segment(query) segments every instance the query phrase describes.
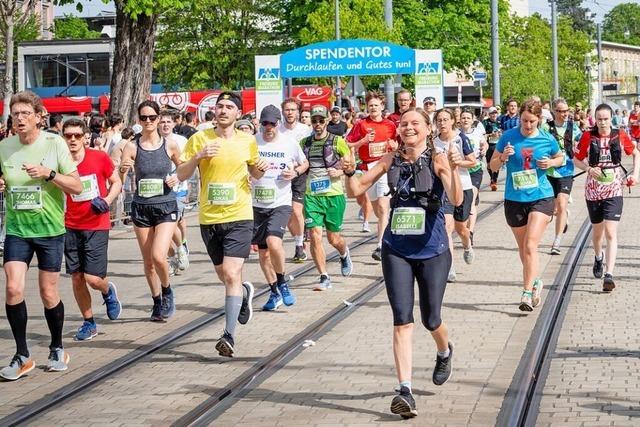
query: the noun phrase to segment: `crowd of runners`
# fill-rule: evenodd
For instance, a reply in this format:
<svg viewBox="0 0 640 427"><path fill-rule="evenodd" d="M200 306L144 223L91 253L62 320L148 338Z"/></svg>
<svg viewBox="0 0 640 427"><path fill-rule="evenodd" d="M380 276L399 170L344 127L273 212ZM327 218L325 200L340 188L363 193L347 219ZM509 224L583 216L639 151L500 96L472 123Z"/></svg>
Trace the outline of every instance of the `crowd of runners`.
<svg viewBox="0 0 640 427"><path fill-rule="evenodd" d="M640 102L636 103L624 129L609 105L597 105L591 127L580 121L580 104L572 107L561 97L547 104L534 97L523 101L509 100L503 114L494 106L479 117L472 108L441 108L431 96L417 103L407 89L397 93L397 111L387 114L384 96L374 90L366 95L366 115L315 104L303 112L295 98L286 98L281 105L268 105L253 116L244 116L241 98L233 92L220 93L214 109L196 129L191 116L182 124L182 116L148 100L137 106L137 123L128 129L118 114L88 123L103 129L98 136L83 119L56 120L45 132L42 101L31 92L20 92L11 97L11 134L0 143L1 189L5 194L6 236L3 265L6 276L6 314L16 345L15 357L0 372L2 378L14 381L35 368L26 339L28 313L24 297L27 270L35 253L38 260L40 294L51 339L47 370L66 371L70 358L61 340L66 309L57 290L63 257L83 322L74 336L78 342L93 339L99 331L91 306L92 290L100 291L109 320L117 320L123 311L116 285L107 278L109 233L112 214L126 187L133 188L130 214L150 292L150 321L163 322L175 315L178 297L170 279L190 266L185 217L186 183L197 172L199 179L199 221L202 240L225 293L225 326L215 348L222 357L234 356L237 323L246 324L253 316L254 285L243 280L243 264L254 250L271 293L260 305L265 312L296 304L294 278L285 272L286 258L283 240L288 229L296 246L290 260L305 263L309 254L317 270L316 292L332 289L322 235L337 252L341 274L350 277L354 268L343 230L347 198L354 198L360 207L361 232L368 233L372 211L377 219L377 244L371 258L380 261L393 317L393 349L399 386L390 411L407 418L417 415L411 384L414 286L417 282L422 325L431 333L438 351L432 381L441 386L451 377L454 349L440 314L447 282L455 282L453 231L460 238L464 263L474 263L474 237L480 188L486 170L491 191L503 184L505 217L517 244L523 271L519 310L529 312L540 304L543 287L537 252L546 227L554 220L554 239L548 244L551 255L561 255L561 241L569 226L573 179L582 171L587 174L584 195L593 229L594 277L601 279L604 292L615 289L614 271L617 249L617 226L622 214L624 187L636 185L640 171Z"/></svg>

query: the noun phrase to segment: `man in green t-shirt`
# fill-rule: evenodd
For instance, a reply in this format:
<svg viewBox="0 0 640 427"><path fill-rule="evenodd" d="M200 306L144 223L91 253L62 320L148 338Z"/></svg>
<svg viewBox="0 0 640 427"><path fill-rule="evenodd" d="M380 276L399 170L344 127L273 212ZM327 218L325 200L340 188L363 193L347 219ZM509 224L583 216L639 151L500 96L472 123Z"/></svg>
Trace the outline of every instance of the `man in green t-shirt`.
<svg viewBox="0 0 640 427"><path fill-rule="evenodd" d="M309 170L306 187L304 211L305 217L305 226L310 232L310 247L313 260L320 274L320 283L313 288L318 291L330 289L332 285L326 269L326 256L322 242L322 228L326 228L328 241L340 254L341 270L342 276L350 276L352 272L352 264L347 244L341 234L343 220L346 204L341 176L343 175L340 159L350 154L350 150L345 140L340 136L333 135L327 131L328 115L326 107L321 105L316 105L311 108L311 120L313 131L312 135L300 142L305 155L309 162Z"/></svg>
<svg viewBox="0 0 640 427"><path fill-rule="evenodd" d="M33 369L36 365L30 355L26 340L27 310L24 298L26 273L35 252L38 259L40 295L44 305L44 313L51 335L50 352L47 365L48 371L64 371L68 368L69 355L63 350L62 335L64 316L64 307L58 292L58 283L62 260L65 230L64 221L64 193L81 194L82 187L77 170L65 142L60 136L42 131L38 127L44 110L41 99L30 91L13 94L10 103L10 111L17 134L0 142L0 191L4 191L6 208L6 235L3 261L6 278L6 312L16 344L17 350L9 365L0 370L0 377L9 380L16 380Z"/></svg>

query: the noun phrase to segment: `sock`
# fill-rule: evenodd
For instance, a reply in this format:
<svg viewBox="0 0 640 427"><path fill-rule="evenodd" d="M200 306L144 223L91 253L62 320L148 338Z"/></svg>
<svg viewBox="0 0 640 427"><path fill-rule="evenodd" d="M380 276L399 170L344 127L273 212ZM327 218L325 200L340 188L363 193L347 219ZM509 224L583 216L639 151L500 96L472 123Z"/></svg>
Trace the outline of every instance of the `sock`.
<svg viewBox="0 0 640 427"><path fill-rule="evenodd" d="M560 246L561 242L561 236L556 236L554 241L553 246Z"/></svg>
<svg viewBox="0 0 640 427"><path fill-rule="evenodd" d="M437 353L438 357L443 358L448 358L450 354L450 350L448 347L446 350L441 352L439 350Z"/></svg>
<svg viewBox="0 0 640 427"><path fill-rule="evenodd" d="M284 273L276 273L277 279L277 283L278 285L286 283L286 281Z"/></svg>
<svg viewBox="0 0 640 427"><path fill-rule="evenodd" d="M160 295L156 296L153 296L154 305L160 305L162 302L162 296Z"/></svg>
<svg viewBox="0 0 640 427"><path fill-rule="evenodd" d="M602 252L600 256L596 256L596 258L595 256L596 260L601 261L603 260L604 255Z"/></svg>
<svg viewBox="0 0 640 427"><path fill-rule="evenodd" d="M91 318L84 318L84 322L85 321L95 324L95 322L94 317L89 317Z"/></svg>
<svg viewBox="0 0 640 427"><path fill-rule="evenodd" d="M295 245L298 246L303 246L304 244L304 236L302 235L298 235L300 236L294 236Z"/></svg>
<svg viewBox="0 0 640 427"><path fill-rule="evenodd" d="M243 296L226 296L225 299L225 330L232 336L234 336L235 329L242 304Z"/></svg>
<svg viewBox="0 0 640 427"><path fill-rule="evenodd" d="M16 343L16 352L22 356L29 357L29 352L26 339L26 329L28 316L27 313L27 307L25 301L22 302L15 305L5 305L7 317Z"/></svg>
<svg viewBox="0 0 640 427"><path fill-rule="evenodd" d="M270 283L269 285L272 293L276 293L278 292L277 289L277 282L273 282L275 283Z"/></svg>
<svg viewBox="0 0 640 427"><path fill-rule="evenodd" d="M340 256L343 260L344 259L349 255L349 249L347 246L344 254L340 254Z"/></svg>
<svg viewBox="0 0 640 427"><path fill-rule="evenodd" d="M162 292L162 295L168 295L172 293L172 291L170 285L167 285L167 287L162 286L161 288Z"/></svg>
<svg viewBox="0 0 640 427"><path fill-rule="evenodd" d="M44 311L45 317L50 331L51 337L50 349L62 348L62 334L64 322L64 305L61 300L58 305L50 309L45 308Z"/></svg>
<svg viewBox="0 0 640 427"><path fill-rule="evenodd" d="M403 386L408 388L411 393L411 381L402 381L399 383L400 387L404 387Z"/></svg>

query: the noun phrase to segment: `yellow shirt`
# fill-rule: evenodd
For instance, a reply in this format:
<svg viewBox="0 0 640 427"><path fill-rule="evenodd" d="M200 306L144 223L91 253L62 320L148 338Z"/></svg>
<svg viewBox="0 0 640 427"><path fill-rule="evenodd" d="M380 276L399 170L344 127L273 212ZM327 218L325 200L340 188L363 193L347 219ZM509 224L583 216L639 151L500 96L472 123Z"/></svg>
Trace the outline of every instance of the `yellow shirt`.
<svg viewBox="0 0 640 427"><path fill-rule="evenodd" d="M248 166L255 164L259 156L255 137L244 132L235 130L235 134L229 139L219 138L213 128L196 133L189 139L181 156L181 161L187 161L193 158L207 143L220 142L221 146L219 153L214 157L207 159L201 159L198 164L200 175L200 203L199 220L200 224L218 224L244 220L253 220L252 200L250 191Z"/></svg>

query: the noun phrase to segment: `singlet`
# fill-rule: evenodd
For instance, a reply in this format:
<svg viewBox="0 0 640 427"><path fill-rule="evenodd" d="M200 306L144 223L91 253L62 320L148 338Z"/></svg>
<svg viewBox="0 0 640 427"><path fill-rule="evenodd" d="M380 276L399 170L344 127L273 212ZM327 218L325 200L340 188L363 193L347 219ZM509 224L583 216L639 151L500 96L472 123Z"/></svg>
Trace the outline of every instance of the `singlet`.
<svg viewBox="0 0 640 427"><path fill-rule="evenodd" d="M177 200L172 188L165 183L166 176L170 174L174 165L169 156L166 150L166 139L162 137L162 143L158 148L151 150L144 149L141 145L139 140L136 140L137 151L134 166L136 181L136 191L133 197L133 201L139 204L152 204L169 202Z"/></svg>

